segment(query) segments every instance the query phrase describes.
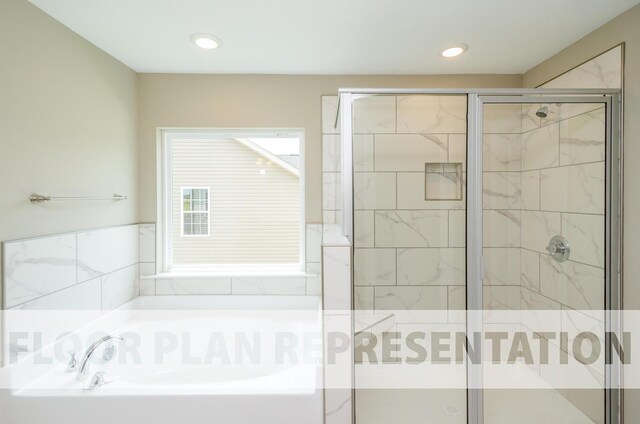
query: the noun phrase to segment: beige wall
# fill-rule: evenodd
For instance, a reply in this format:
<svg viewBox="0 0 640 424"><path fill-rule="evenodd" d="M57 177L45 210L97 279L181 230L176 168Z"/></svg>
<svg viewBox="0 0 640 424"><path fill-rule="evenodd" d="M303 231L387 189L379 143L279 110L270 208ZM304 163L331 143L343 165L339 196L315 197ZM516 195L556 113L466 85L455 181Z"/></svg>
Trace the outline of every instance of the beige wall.
<svg viewBox="0 0 640 424"><path fill-rule="evenodd" d="M140 190L140 221L156 221L156 127L229 127L238 128L261 127L276 127L301 128L305 130L306 222L320 222L322 218L321 201L321 94L336 94L339 87L520 87L522 82L520 75L437 75L415 76L346 76L254 75L211 75L143 74L139 76Z"/></svg>
<svg viewBox="0 0 640 424"><path fill-rule="evenodd" d="M636 6L529 71L524 76L524 86L534 87L563 72L620 43L625 42L624 109L624 165L624 177L625 181L624 194L624 235L624 272L625 276L624 289L624 308L629 309L640 309L640 287L637 283L637 277L640 273L640 262L634 259L640 252L640 222L637 218L640 214L640 187L637 183L640 179L640 168L636 165L640 158L640 91L640 27L640 6ZM625 402L625 415L631 423L640 416L640 391L627 391Z"/></svg>
<svg viewBox="0 0 640 424"><path fill-rule="evenodd" d="M0 171L0 241L120 224L137 222L136 74L131 70L74 33L24 0L1 0L0 5ZM28 197L33 191L47 195L126 194L130 200L114 204L108 202L56 203L36 205L29 204Z"/></svg>

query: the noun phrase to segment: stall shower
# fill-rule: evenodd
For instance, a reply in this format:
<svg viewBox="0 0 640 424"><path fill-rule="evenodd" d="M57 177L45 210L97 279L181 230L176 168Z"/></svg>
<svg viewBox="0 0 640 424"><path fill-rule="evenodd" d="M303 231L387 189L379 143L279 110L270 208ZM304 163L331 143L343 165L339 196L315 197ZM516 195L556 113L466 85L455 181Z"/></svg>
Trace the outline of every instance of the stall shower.
<svg viewBox="0 0 640 424"><path fill-rule="evenodd" d="M380 90L346 89L340 93L340 125L335 127L336 136L325 136L325 143L331 143L333 170L324 174L325 212L353 243L352 294L353 309L390 315L386 329L401 333L422 328L432 332L434 322L422 322L398 311L443 311L437 324L465 331L538 331L539 310L555 314L560 330L587 328L602 336L611 325L609 312L619 306L619 258L619 96L617 90ZM409 422L467 423L545 422L606 423L617 414L615 391L603 389L617 375L602 361L580 364L579 370L600 389L578 389L570 384L575 375L562 375L541 365L525 365L521 371L547 389L515 390L485 387L484 382L493 379L485 358L481 366L468 365L466 374L449 376L459 380L461 389L439 390L414 389L390 390L359 385L359 373L355 373L355 423ZM567 352L566 342L549 339L550 351ZM492 318L491 311L509 312L508 320Z"/></svg>

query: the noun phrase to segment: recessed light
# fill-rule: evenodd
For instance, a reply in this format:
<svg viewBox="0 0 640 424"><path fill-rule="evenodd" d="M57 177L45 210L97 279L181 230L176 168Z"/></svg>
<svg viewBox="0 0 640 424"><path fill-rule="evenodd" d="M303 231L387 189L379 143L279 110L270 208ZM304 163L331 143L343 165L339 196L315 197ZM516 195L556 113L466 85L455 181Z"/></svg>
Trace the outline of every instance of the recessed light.
<svg viewBox="0 0 640 424"><path fill-rule="evenodd" d="M197 34L193 34L190 38L193 43L195 43L198 47L209 50L217 49L221 45L220 40L210 34L198 33Z"/></svg>
<svg viewBox="0 0 640 424"><path fill-rule="evenodd" d="M446 58L451 58L456 57L464 53L468 48L468 46L464 44L458 44L453 46L452 46L442 51L441 55Z"/></svg>

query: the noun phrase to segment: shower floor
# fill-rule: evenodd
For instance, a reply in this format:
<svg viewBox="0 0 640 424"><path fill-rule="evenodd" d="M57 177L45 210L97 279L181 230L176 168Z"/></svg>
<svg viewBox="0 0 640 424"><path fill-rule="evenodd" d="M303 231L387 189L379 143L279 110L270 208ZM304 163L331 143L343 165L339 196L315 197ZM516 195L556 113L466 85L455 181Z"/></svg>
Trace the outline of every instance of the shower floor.
<svg viewBox="0 0 640 424"><path fill-rule="evenodd" d="M364 389L356 391L356 424L466 424L466 390L400 390ZM594 422L585 415L558 392L552 389L547 390L493 390L485 392L485 424L556 424L560 422L564 424L593 424Z"/></svg>

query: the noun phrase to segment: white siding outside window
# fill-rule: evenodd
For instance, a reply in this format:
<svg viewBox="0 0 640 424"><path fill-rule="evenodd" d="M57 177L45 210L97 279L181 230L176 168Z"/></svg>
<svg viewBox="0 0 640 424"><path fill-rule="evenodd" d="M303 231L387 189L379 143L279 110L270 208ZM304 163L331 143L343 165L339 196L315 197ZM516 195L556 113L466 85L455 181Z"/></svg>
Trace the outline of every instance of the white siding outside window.
<svg viewBox="0 0 640 424"><path fill-rule="evenodd" d="M181 221L182 237L207 237L210 235L209 230L209 188L205 187L181 187Z"/></svg>
<svg viewBox="0 0 640 424"><path fill-rule="evenodd" d="M226 137L177 137L172 139L170 150L171 189L169 190L171 210L171 267L249 265L282 265L299 264L301 239L301 179L297 168L277 154L261 151L258 144L246 139Z"/></svg>

